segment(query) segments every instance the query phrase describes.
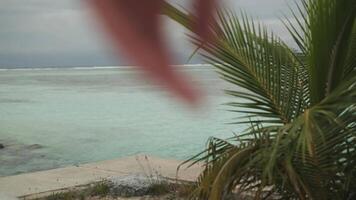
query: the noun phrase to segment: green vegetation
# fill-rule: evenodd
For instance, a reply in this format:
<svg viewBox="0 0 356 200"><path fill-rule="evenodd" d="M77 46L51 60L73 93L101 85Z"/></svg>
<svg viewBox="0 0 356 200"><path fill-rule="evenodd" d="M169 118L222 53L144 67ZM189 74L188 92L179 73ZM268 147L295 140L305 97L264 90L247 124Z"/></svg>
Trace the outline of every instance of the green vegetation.
<svg viewBox="0 0 356 200"><path fill-rule="evenodd" d="M91 185L83 189L73 190L65 192L57 192L43 198L38 199L41 200L83 200L87 199L87 197L99 196L100 197L110 196L110 186L107 182L103 181Z"/></svg>
<svg viewBox="0 0 356 200"><path fill-rule="evenodd" d="M94 186L90 187L88 191L89 192L91 196L105 196L109 194L110 192L110 185L108 183L104 182L101 182L97 184L94 184Z"/></svg>
<svg viewBox="0 0 356 200"><path fill-rule="evenodd" d="M43 199L44 200L74 200L78 199L83 200L85 199L84 196L81 196L76 193L77 192L65 192L61 193L55 193Z"/></svg>
<svg viewBox="0 0 356 200"><path fill-rule="evenodd" d="M112 184L105 181L100 182L92 184L86 187L73 189L68 191L62 192L55 192L48 196L37 199L40 200L75 200L98 199L117 199L117 197L122 197L129 198L134 196L117 195L121 191L115 191ZM172 182L168 180L161 178L161 181L152 183L148 188L146 195L144 193L145 199L186 199L186 197L190 195L193 187L193 184L189 182Z"/></svg>
<svg viewBox="0 0 356 200"><path fill-rule="evenodd" d="M251 128L228 139L211 138L206 150L189 160L205 162L205 169L198 180L198 184L192 194L192 199L223 199L234 190L251 193L258 199L278 198L283 199L347 199L356 189L356 20L356 0L301 0L292 11L293 20L286 18L285 24L298 47L297 51L287 46L284 42L262 25L255 22L244 14L239 17L233 12L224 10L218 12L216 21L210 24L215 40L206 42L203 46L199 38L191 36L193 43L199 46L202 54L218 71L223 79L237 86L235 90L226 90L227 94L236 97L236 101L228 103L232 111L246 114L246 117L237 119L236 124L249 124ZM165 14L189 29L193 29L190 15L166 3Z"/></svg>
<svg viewBox="0 0 356 200"><path fill-rule="evenodd" d="M162 182L152 184L148 189L148 195L152 195L156 196L160 195L167 194L173 191L173 186L169 183L164 181L160 181Z"/></svg>

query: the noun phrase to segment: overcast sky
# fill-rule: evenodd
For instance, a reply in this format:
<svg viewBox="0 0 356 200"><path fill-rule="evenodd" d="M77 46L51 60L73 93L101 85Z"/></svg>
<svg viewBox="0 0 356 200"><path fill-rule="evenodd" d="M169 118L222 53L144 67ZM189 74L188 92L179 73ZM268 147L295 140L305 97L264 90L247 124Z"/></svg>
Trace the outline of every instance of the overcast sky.
<svg viewBox="0 0 356 200"><path fill-rule="evenodd" d="M94 22L87 9L81 0L0 0L0 68L21 67L80 66L92 66L123 65L128 64L125 59L112 56L110 48L104 34L100 31ZM287 0L225 0L225 4L231 8L238 10L242 9L251 15L258 18L266 24L283 39L289 44L293 44L279 19L283 14L288 12L287 5ZM176 63L185 63L191 52L193 51L189 43L185 39L184 30L173 22L165 18L164 27L174 54L176 54ZM188 0L170 0L185 6L189 6ZM198 62L197 58L191 62Z"/></svg>

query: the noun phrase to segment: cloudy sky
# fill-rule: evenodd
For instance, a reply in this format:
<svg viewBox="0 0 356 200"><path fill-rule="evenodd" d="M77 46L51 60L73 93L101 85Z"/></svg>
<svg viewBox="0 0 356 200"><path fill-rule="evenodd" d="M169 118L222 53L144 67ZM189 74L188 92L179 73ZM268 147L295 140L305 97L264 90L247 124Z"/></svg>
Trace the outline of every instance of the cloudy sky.
<svg viewBox="0 0 356 200"><path fill-rule="evenodd" d="M107 40L90 15L88 10L82 0L0 0L0 68L22 67L79 66L94 66L123 65L128 64L124 58L115 57L111 54L111 50ZM228 5L231 9L243 10L262 21L266 24L283 39L289 44L293 44L279 19L283 14L288 12L287 6L288 0L225 0L224 4ZM193 50L189 43L185 39L184 30L173 22L165 18L164 23L164 27L173 52L176 56L176 63L185 63L190 54ZM189 6L188 0L170 0L185 6ZM191 62L198 62L197 58Z"/></svg>

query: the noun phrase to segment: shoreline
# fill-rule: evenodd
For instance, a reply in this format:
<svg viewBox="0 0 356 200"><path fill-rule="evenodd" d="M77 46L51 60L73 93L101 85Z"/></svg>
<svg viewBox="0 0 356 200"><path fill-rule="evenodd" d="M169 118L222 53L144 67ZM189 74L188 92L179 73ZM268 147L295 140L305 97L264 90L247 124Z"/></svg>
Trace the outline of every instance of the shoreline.
<svg viewBox="0 0 356 200"><path fill-rule="evenodd" d="M67 190L71 188L78 187L86 185L107 179L111 177L116 177L140 174L146 174L158 173L164 177L175 180L194 181L197 177L202 169L200 165L195 165L189 168L182 167L177 175L177 166L182 163L182 161L170 159L164 159L157 157L139 154L137 155L116 159L90 163L67 167L48 170L28 173L10 176L0 177L0 195L13 198L22 198L30 196L34 198L58 191Z"/></svg>

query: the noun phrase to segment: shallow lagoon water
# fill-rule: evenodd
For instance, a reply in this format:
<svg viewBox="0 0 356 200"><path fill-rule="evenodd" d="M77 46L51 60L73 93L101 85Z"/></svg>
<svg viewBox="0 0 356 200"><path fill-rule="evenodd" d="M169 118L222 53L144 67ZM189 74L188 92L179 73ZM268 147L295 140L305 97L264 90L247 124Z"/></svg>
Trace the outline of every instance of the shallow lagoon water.
<svg viewBox="0 0 356 200"><path fill-rule="evenodd" d="M208 66L180 67L184 72L192 76L205 89L207 96L207 105L195 111L189 110L187 106L173 98L161 88L150 86L144 81L138 81L139 73L131 68L93 68L0 70L0 143L5 144L5 149L0 150L0 176L22 173L121 157L141 153L154 155L167 158L184 159L199 152L204 146L208 138L212 136L226 138L243 128L232 125L226 125L237 115L226 111L227 107L220 105L231 100L220 91L228 86L217 77L216 73Z"/></svg>

